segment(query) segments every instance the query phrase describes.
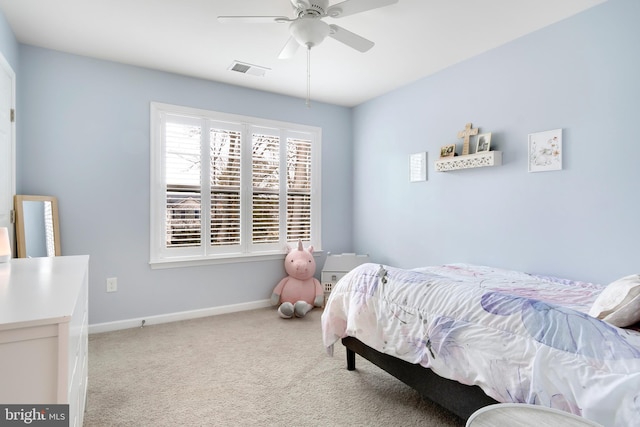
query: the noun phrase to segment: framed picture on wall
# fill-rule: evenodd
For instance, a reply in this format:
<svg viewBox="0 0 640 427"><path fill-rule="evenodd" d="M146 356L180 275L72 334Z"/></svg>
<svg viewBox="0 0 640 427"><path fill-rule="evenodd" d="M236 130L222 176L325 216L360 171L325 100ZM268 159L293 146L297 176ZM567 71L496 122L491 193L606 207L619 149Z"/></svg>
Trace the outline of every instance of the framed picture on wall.
<svg viewBox="0 0 640 427"><path fill-rule="evenodd" d="M553 171L562 169L562 129L558 129L549 131L534 133L528 135L528 168L529 172Z"/></svg>
<svg viewBox="0 0 640 427"><path fill-rule="evenodd" d="M476 149L476 153L487 152L490 150L491 133L484 133L477 136Z"/></svg>
<svg viewBox="0 0 640 427"><path fill-rule="evenodd" d="M455 144L450 144L452 145L446 145L441 147L440 152L440 158L452 157L455 156Z"/></svg>
<svg viewBox="0 0 640 427"><path fill-rule="evenodd" d="M410 182L418 182L427 180L427 152L421 152L419 153L415 153L410 155Z"/></svg>

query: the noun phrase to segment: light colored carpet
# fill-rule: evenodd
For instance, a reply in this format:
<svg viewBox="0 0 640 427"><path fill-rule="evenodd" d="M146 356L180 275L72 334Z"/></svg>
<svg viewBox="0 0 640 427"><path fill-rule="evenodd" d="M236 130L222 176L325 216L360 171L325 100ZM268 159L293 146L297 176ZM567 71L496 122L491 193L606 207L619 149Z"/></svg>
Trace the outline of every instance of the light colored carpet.
<svg viewBox="0 0 640 427"><path fill-rule="evenodd" d="M89 339L89 377L85 426L302 426L464 426L460 419L429 402L423 401L415 391L357 355L357 371L347 372L344 347L337 343L334 357L327 356L322 344L320 318L322 311L316 308L303 319L281 320L274 309L269 308L92 335Z"/></svg>

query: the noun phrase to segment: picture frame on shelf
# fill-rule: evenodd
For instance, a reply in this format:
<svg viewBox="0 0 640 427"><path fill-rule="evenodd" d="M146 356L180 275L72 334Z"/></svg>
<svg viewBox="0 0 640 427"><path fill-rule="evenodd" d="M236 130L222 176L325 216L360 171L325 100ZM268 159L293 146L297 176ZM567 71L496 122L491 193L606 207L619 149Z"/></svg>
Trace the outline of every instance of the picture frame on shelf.
<svg viewBox="0 0 640 427"><path fill-rule="evenodd" d="M490 151L491 133L484 133L477 136L476 145L476 151L474 152L479 153L486 152Z"/></svg>
<svg viewBox="0 0 640 427"><path fill-rule="evenodd" d="M547 131L529 134L528 137L528 172L538 172L562 170L562 129L556 129Z"/></svg>
<svg viewBox="0 0 640 427"><path fill-rule="evenodd" d="M449 144L451 145L446 145L441 147L440 152L440 158L444 158L453 157L455 156L455 149L456 145L454 144Z"/></svg>

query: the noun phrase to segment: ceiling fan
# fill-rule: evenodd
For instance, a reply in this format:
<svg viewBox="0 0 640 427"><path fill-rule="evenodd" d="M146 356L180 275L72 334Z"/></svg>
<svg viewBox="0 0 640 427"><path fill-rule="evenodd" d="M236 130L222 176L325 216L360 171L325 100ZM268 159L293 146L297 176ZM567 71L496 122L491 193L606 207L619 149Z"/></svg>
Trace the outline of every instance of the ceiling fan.
<svg viewBox="0 0 640 427"><path fill-rule="evenodd" d="M348 0L329 6L329 0L290 0L295 12L295 17L291 18L284 16L218 16L218 21L222 23L236 22L247 23L289 23L290 37L278 57L284 59L293 57L299 46L304 46L309 50L320 43L328 36L360 52L366 52L374 46L373 42L337 25L324 23L323 18L340 18L387 6L398 2L400 0Z"/></svg>

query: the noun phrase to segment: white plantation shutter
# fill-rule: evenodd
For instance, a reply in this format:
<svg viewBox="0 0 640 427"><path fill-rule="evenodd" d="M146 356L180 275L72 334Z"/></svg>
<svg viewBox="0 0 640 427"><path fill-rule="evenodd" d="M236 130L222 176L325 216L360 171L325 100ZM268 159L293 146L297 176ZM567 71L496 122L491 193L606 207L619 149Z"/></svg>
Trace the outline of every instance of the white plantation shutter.
<svg viewBox="0 0 640 427"><path fill-rule="evenodd" d="M311 191L312 149L311 140L288 138L287 144L287 242L296 241L301 238L304 241L309 241L311 237Z"/></svg>
<svg viewBox="0 0 640 427"><path fill-rule="evenodd" d="M198 247L202 244L201 233L201 130L199 121L175 116L167 116L165 130L165 163L166 213L166 227L165 232L167 248L192 247Z"/></svg>
<svg viewBox="0 0 640 427"><path fill-rule="evenodd" d="M258 133L253 133L252 138L252 239L253 244L279 243L280 239L280 177L280 137Z"/></svg>
<svg viewBox="0 0 640 427"><path fill-rule="evenodd" d="M152 162L151 264L178 261L194 261L198 259L213 259L252 255L281 254L286 244L302 239L305 245L311 244L320 249L319 171L320 133L318 129L309 127L160 104L152 103Z"/></svg>
<svg viewBox="0 0 640 427"><path fill-rule="evenodd" d="M241 241L241 149L242 138L241 132L231 130L212 128L210 132L210 159L211 163L210 172L211 197L210 242L211 246L234 245L239 245Z"/></svg>

